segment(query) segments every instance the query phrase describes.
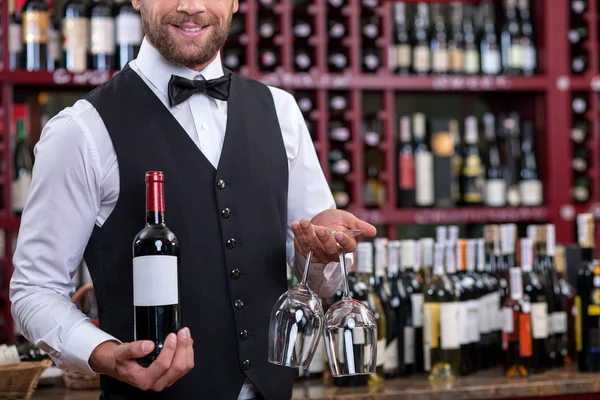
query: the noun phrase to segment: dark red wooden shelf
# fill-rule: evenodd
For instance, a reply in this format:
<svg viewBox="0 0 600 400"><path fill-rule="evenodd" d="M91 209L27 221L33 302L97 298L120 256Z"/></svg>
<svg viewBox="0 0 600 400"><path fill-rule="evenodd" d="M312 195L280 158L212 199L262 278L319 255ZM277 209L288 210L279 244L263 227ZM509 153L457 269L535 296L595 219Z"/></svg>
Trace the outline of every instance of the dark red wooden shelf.
<svg viewBox="0 0 600 400"><path fill-rule="evenodd" d="M269 85L294 89L356 89L379 90L450 91L544 91L550 84L549 78L543 76L528 77L492 76L399 76L389 73L372 74L368 75L313 73L276 72L264 74L243 74ZM0 73L0 82L16 85L39 86L74 86L91 87L104 83L118 72L107 72L89 70L82 73L72 73L60 68L53 72L4 71Z"/></svg>
<svg viewBox="0 0 600 400"><path fill-rule="evenodd" d="M531 207L499 208L481 207L477 208L471 207L442 209L444 208L436 208L394 209L390 210L382 209L366 210L362 209L350 210L354 215L371 223L384 225L393 224L440 224L463 223L518 222L533 222L546 221L549 215L547 206Z"/></svg>

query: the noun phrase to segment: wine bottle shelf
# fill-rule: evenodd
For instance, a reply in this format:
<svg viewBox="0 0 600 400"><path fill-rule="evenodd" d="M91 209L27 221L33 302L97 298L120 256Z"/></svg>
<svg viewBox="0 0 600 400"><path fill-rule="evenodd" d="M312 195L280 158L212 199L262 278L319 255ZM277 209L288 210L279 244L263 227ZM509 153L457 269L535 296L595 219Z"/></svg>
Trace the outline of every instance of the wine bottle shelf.
<svg viewBox="0 0 600 400"><path fill-rule="evenodd" d="M545 76L527 77L495 76L400 76L389 73L373 74L332 74L310 73L277 72L261 74L243 74L248 77L262 82L268 85L293 89L357 89L380 90L448 91L542 91L548 88L550 82ZM70 72L64 69L58 69L52 72L44 71L35 72L21 71L0 72L0 82L26 86L70 86L93 87L104 83L114 76L119 71L100 71L90 70L79 73Z"/></svg>
<svg viewBox="0 0 600 400"><path fill-rule="evenodd" d="M548 208L544 206L540 207L520 207L492 208L486 207L476 208L472 207L441 209L440 208L432 209L422 208L385 210L387 209L376 210L356 209L351 211L360 218L369 221L370 223L383 225L392 224L445 224L456 223L456 224L500 222L532 222L545 221L549 218Z"/></svg>

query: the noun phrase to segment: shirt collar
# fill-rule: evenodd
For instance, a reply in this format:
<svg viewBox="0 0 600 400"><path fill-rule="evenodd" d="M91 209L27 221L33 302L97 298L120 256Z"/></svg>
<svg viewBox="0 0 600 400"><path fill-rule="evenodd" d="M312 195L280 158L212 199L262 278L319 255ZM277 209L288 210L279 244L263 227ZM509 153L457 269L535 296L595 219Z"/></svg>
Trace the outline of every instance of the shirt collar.
<svg viewBox="0 0 600 400"><path fill-rule="evenodd" d="M171 63L164 59L157 49L152 46L144 36L136 61L137 67L150 83L156 87L164 96L168 97L168 85L171 75L177 75L189 79L193 79L201 75L207 80L219 78L224 75L220 54L201 71L195 71L183 66ZM221 102L216 99L210 98L219 106Z"/></svg>

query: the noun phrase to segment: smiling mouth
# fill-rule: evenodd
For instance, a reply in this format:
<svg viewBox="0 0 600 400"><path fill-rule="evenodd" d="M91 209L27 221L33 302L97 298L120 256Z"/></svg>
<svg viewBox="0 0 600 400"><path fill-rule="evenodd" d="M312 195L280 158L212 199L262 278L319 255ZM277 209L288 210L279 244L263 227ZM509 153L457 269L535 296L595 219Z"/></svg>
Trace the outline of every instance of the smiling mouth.
<svg viewBox="0 0 600 400"><path fill-rule="evenodd" d="M202 30L206 28L207 26L188 27L185 27L179 26L178 28L186 32L197 32Z"/></svg>

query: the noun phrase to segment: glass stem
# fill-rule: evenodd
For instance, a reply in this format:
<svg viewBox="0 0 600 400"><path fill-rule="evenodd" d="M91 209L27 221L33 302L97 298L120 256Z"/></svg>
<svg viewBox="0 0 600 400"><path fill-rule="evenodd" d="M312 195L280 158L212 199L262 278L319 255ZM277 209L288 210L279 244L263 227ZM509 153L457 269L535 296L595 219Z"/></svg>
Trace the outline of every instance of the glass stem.
<svg viewBox="0 0 600 400"><path fill-rule="evenodd" d="M305 267L303 272L302 285L307 285L307 282L309 269L311 262L313 253L312 250L310 250L307 256L305 264Z"/></svg>
<svg viewBox="0 0 600 400"><path fill-rule="evenodd" d="M338 252L339 256L340 263L342 268L343 276L343 297L348 299L349 295L349 291L347 277L347 272L345 260L345 253L344 249L340 246L338 246L339 250Z"/></svg>

